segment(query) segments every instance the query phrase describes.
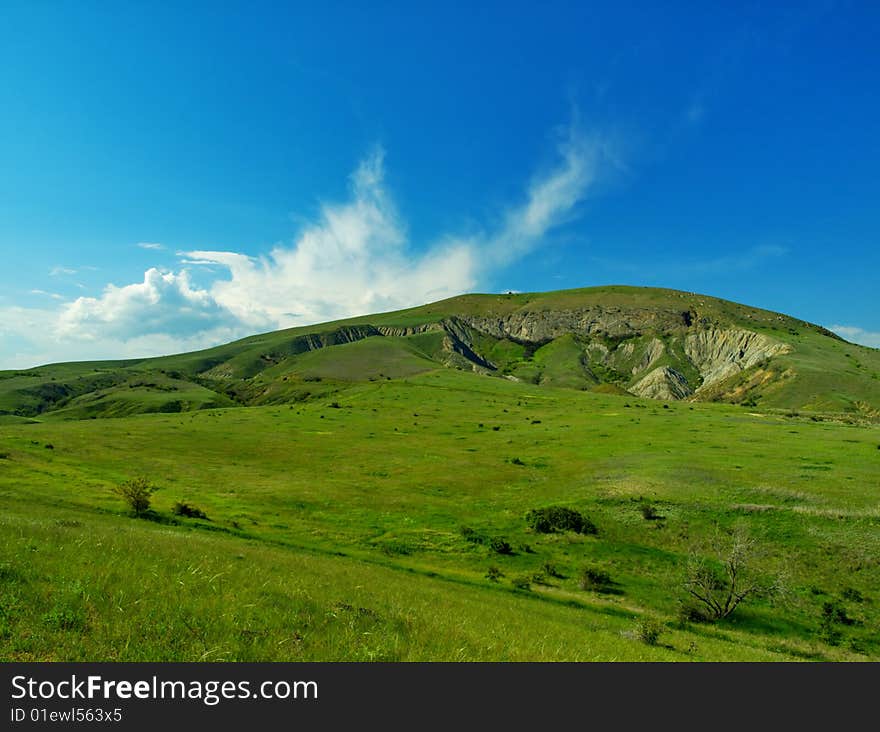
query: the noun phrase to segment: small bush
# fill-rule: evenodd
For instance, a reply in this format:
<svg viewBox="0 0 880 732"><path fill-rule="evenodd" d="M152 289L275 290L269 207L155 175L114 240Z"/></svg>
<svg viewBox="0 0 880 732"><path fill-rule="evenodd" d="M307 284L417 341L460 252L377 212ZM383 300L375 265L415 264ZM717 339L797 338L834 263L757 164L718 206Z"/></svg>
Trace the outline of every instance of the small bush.
<svg viewBox="0 0 880 732"><path fill-rule="evenodd" d="M559 572L557 566L550 562L545 562L542 566L543 571L547 576L555 578L563 578L564 576Z"/></svg>
<svg viewBox="0 0 880 732"><path fill-rule="evenodd" d="M843 638L843 634L839 626L850 626L858 624L858 621L848 616L844 607L834 601L823 602L821 619L819 629L819 637L828 644L835 646L839 645Z"/></svg>
<svg viewBox="0 0 880 732"><path fill-rule="evenodd" d="M184 502L176 502L172 509L172 513L177 516L182 516L182 517L203 519L207 520L208 516L199 508Z"/></svg>
<svg viewBox="0 0 880 732"><path fill-rule="evenodd" d="M648 645L652 646L656 646L663 631L663 626L657 620L647 617L643 617L638 622L636 628L636 637L642 642Z"/></svg>
<svg viewBox="0 0 880 732"><path fill-rule="evenodd" d="M125 502L132 510L136 516L142 516L149 510L152 495L159 488L154 485L145 477L140 477L128 480L119 485L112 488L113 492L122 498Z"/></svg>
<svg viewBox="0 0 880 732"><path fill-rule="evenodd" d="M591 567L586 567L582 572L579 584L580 588L584 590L600 592L605 592L612 588L614 583L610 576L607 572Z"/></svg>
<svg viewBox="0 0 880 732"><path fill-rule="evenodd" d="M846 626L853 626L856 622L854 619L848 616L844 607L832 601L823 603L822 615L823 619L829 622Z"/></svg>
<svg viewBox="0 0 880 732"><path fill-rule="evenodd" d="M656 508L653 504L644 501L640 506L640 511L644 519L650 521L659 520L663 518L663 516L659 514Z"/></svg>
<svg viewBox="0 0 880 732"><path fill-rule="evenodd" d="M498 567L494 566L490 566L487 571L486 576L490 581L497 582L505 575Z"/></svg>
<svg viewBox="0 0 880 732"><path fill-rule="evenodd" d="M495 537L490 540L489 547L494 552L503 555L513 555L513 547L504 539L499 537Z"/></svg>
<svg viewBox="0 0 880 732"><path fill-rule="evenodd" d="M511 579L511 583L515 589L529 591L531 588L532 577L529 575L521 575Z"/></svg>
<svg viewBox="0 0 880 732"><path fill-rule="evenodd" d="M864 597L860 591L856 588L848 587L843 590L841 594L842 598L849 601L860 603L864 601Z"/></svg>
<svg viewBox="0 0 880 732"><path fill-rule="evenodd" d="M511 464L519 466L524 466L525 464L519 457L515 457L510 460Z"/></svg>
<svg viewBox="0 0 880 732"><path fill-rule="evenodd" d="M467 526L462 526L460 529L460 533L465 540L471 543L478 544L485 544L487 539L483 534L481 534L471 527Z"/></svg>
<svg viewBox="0 0 880 732"><path fill-rule="evenodd" d="M553 533L563 531L571 531L582 534L597 534L597 528L588 517L572 509L558 506L530 510L525 517L527 523L536 533Z"/></svg>
<svg viewBox="0 0 880 732"><path fill-rule="evenodd" d="M710 621L711 619L702 608L693 602L685 600L680 603L678 610L678 622L683 625L689 623L705 623Z"/></svg>

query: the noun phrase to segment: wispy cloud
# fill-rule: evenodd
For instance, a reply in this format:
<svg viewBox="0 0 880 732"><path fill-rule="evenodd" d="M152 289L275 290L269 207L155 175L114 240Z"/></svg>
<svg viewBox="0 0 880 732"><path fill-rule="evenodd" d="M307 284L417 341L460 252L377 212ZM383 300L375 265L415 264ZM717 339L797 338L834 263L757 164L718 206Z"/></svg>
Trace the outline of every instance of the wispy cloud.
<svg viewBox="0 0 880 732"><path fill-rule="evenodd" d="M318 222L305 228L292 247L277 247L266 256L255 258L234 252L194 251L181 253L185 263L225 267L231 279L215 281L209 289L215 301L233 313L242 322L257 327L282 327L416 305L469 291L489 273L516 261L540 246L548 232L569 220L599 178L602 165L609 164L610 148L598 135L586 136L571 126L558 146L559 163L531 181L522 203L504 212L499 228L468 237L442 236L415 251L385 183L383 150L378 149L365 159L351 177L351 198L346 203L324 204Z"/></svg>
<svg viewBox="0 0 880 732"><path fill-rule="evenodd" d="M851 342L870 347L880 349L880 332L876 332L868 331L856 326L850 326L837 324L829 326L829 329Z"/></svg>
<svg viewBox="0 0 880 732"><path fill-rule="evenodd" d="M609 169L620 165L609 142L599 135L584 134L573 125L565 130L563 139L558 144L559 163L544 174L536 176L529 187L525 202L507 212L504 224L500 231L488 234L484 243L478 243L489 265L505 265L522 257L538 247L548 231L564 223L576 214L576 206L587 197L603 173Z"/></svg>
<svg viewBox="0 0 880 732"><path fill-rule="evenodd" d="M150 355L203 347L254 332L412 306L473 290L478 283L539 248L549 232L577 216L579 204L592 192L604 169L619 166L608 143L597 135L584 134L573 124L559 138L556 163L532 178L520 203L502 212L497 225L467 237L444 234L426 242L413 242L385 181L385 151L378 147L365 157L350 176L348 200L323 203L315 220L305 226L291 245L280 245L256 258L239 252L202 250L178 252L180 271L148 269L142 281L121 286L108 285L98 297L82 297L60 306L60 310L33 312L40 326L16 330L15 337L30 341L33 353L50 360ZM195 285L186 268L199 267L202 286ZM51 271L54 276L75 274L75 269L58 266ZM165 246L154 242L138 242L142 249L158 251Z"/></svg>
<svg viewBox="0 0 880 732"><path fill-rule="evenodd" d="M49 292L41 289L30 289L29 294L49 297L56 300L63 300L65 299L61 294Z"/></svg>
<svg viewBox="0 0 880 732"><path fill-rule="evenodd" d="M55 266L50 270L49 274L54 277L64 275L73 275L77 273L77 270L72 268L61 266Z"/></svg>

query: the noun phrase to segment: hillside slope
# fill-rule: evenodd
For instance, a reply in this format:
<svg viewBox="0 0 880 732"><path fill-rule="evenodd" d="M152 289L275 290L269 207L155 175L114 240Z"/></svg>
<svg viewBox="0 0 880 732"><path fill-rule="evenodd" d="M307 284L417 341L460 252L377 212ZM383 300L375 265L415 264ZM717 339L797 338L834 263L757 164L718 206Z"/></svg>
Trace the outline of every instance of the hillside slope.
<svg viewBox="0 0 880 732"><path fill-rule="evenodd" d="M175 412L225 406L287 403L324 395L350 382L394 379L440 368L455 368L535 384L633 395L664 400L721 401L748 406L855 415L872 420L880 416L880 351L851 344L821 327L788 316L693 293L662 289L613 286L541 293L461 296L411 309L262 334L204 351L150 359L53 365L22 371L0 372L0 418L53 416L64 418L119 416L145 412Z"/></svg>

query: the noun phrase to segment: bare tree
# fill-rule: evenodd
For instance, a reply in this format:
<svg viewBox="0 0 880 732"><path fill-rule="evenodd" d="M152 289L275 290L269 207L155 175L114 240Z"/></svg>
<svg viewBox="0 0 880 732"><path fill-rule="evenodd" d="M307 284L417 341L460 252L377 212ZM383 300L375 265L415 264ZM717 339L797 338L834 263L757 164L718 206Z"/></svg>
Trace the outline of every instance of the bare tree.
<svg viewBox="0 0 880 732"><path fill-rule="evenodd" d="M780 579L769 582L754 571L754 562L760 554L760 549L755 539L738 530L733 533L727 546L716 541L717 562L712 562L693 552L688 561L684 586L687 593L699 603L710 619L717 620L729 617L743 601L750 597L770 593L776 590Z"/></svg>

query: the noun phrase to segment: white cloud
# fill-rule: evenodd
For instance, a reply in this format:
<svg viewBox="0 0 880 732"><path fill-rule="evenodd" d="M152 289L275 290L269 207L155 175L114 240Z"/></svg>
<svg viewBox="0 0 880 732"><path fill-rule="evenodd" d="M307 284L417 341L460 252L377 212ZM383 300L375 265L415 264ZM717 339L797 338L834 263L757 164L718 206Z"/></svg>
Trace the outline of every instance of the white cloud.
<svg viewBox="0 0 880 732"><path fill-rule="evenodd" d="M55 332L59 337L92 340L109 337L113 338L130 339L152 334L161 334L184 337L196 332L235 325L235 321L228 312L215 302L207 291L194 288L185 269L177 274L152 268L145 273L143 282L119 287L109 284L100 298L80 297L63 308L56 322Z"/></svg>
<svg viewBox="0 0 880 732"><path fill-rule="evenodd" d="M417 253L409 248L405 227L384 184L384 152L378 148L362 162L351 177L351 200L340 204L324 204L317 222L305 228L291 247L278 246L263 257L250 257L236 252L194 251L181 253L188 264L221 266L229 273L229 279L215 280L209 290L214 301L251 328L283 327L408 306L464 292L477 284L475 254L465 245L451 243L437 244Z"/></svg>
<svg viewBox="0 0 880 732"><path fill-rule="evenodd" d="M72 268L60 266L55 266L49 272L50 276L71 275L76 274L77 270Z"/></svg>
<svg viewBox="0 0 880 732"><path fill-rule="evenodd" d="M164 244L153 242L139 242L135 245L143 249L150 250L164 250L165 248Z"/></svg>
<svg viewBox="0 0 880 732"><path fill-rule="evenodd" d="M201 349L233 340L246 334L241 328L218 327L184 336L156 333L130 337L74 333L65 334L58 329L58 310L14 307L0 308L0 369L16 369L57 362L108 359L129 359L172 354Z"/></svg>
<svg viewBox="0 0 880 732"><path fill-rule="evenodd" d="M866 346L873 348L880 348L880 332L867 331L859 327L836 324L829 326L829 329L851 342Z"/></svg>
<svg viewBox="0 0 880 732"><path fill-rule="evenodd" d="M303 231L292 247L276 247L267 256L256 258L233 252L193 251L181 253L186 263L222 266L228 270L231 279L215 281L209 290L215 301L234 314L242 322L257 328L286 327L408 307L470 291L488 271L515 261L535 249L550 230L568 220L596 180L607 152L600 138L583 136L571 128L559 146L560 165L532 181L523 204L506 212L498 229L467 238L445 237L417 253L411 252L405 227L384 184L384 151L377 150L362 162L351 178L351 198L347 203L323 205L319 221Z"/></svg>
<svg viewBox="0 0 880 732"><path fill-rule="evenodd" d="M49 292L41 289L30 289L29 294L35 295L49 297L56 300L63 300L65 299L61 294Z"/></svg>
<svg viewBox="0 0 880 732"><path fill-rule="evenodd" d="M526 201L521 206L508 210L502 230L489 235L482 248L488 265L506 265L524 256L539 246L548 231L566 222L575 214L577 204L584 200L603 172L610 166L619 167L606 140L597 135L586 135L572 125L566 131L558 146L560 164L544 174L534 178L528 190Z"/></svg>
<svg viewBox="0 0 880 732"><path fill-rule="evenodd" d="M559 164L533 179L521 204L503 213L499 226L470 237L439 236L435 241L414 246L385 183L383 149L373 150L351 175L348 201L323 204L316 222L306 226L290 246L278 245L265 255L254 257L230 251L178 251L183 269L177 272L148 269L142 282L122 286L108 285L99 297L81 297L55 311L32 311L40 326L15 330L14 337L27 344L34 363L75 358L139 357L206 347L254 332L408 307L470 291L489 273L518 259L537 248L550 230L568 221L597 180L609 152L600 138L582 135L570 128L558 146ZM213 276L203 289L193 283L186 267L199 266L202 279L219 267L222 277ZM0 365L20 367L22 359L15 356ZM162 245L141 241L137 246L157 251ZM74 274L72 268L56 267L51 274Z"/></svg>

